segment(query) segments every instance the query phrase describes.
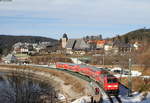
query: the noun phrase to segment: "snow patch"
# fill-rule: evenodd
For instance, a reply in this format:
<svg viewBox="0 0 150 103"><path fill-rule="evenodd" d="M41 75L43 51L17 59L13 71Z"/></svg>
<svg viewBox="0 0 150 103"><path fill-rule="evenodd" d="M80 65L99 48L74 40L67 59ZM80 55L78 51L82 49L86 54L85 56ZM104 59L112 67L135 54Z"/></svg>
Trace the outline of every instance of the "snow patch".
<svg viewBox="0 0 150 103"><path fill-rule="evenodd" d="M142 73L137 71L131 71L131 74L134 76L138 76L142 75Z"/></svg>
<svg viewBox="0 0 150 103"><path fill-rule="evenodd" d="M64 101L66 98L63 94L59 93L57 98L59 99L57 100Z"/></svg>
<svg viewBox="0 0 150 103"><path fill-rule="evenodd" d="M129 70L125 70L119 67L113 67L115 68L111 69L111 71L116 73L118 73L114 75L117 77L121 77L119 76L124 77L128 77L129 73L130 75ZM137 71L133 71L135 70L131 71L131 75L132 77L141 76L143 74L141 72Z"/></svg>
<svg viewBox="0 0 150 103"><path fill-rule="evenodd" d="M141 76L141 77L146 79L150 79L150 76Z"/></svg>
<svg viewBox="0 0 150 103"><path fill-rule="evenodd" d="M77 58L72 58L70 59L74 62L72 63L79 64L83 64L85 63L81 61Z"/></svg>
<svg viewBox="0 0 150 103"><path fill-rule="evenodd" d="M84 96L72 102L73 103L89 103L91 101L91 97L89 96Z"/></svg>
<svg viewBox="0 0 150 103"><path fill-rule="evenodd" d="M120 85L120 91L119 96L121 99L122 103L150 103L150 92L147 92L149 93L145 96L144 97L144 93L142 93L136 92L132 93L132 97L128 97L128 88L127 88L122 85ZM113 100L114 102L115 100L115 103L117 102L114 97Z"/></svg>
<svg viewBox="0 0 150 103"><path fill-rule="evenodd" d="M132 95L134 95L132 97L124 96L122 97L121 95L120 97L123 103L150 103L150 93L147 93L149 94L145 97L143 93L134 92Z"/></svg>

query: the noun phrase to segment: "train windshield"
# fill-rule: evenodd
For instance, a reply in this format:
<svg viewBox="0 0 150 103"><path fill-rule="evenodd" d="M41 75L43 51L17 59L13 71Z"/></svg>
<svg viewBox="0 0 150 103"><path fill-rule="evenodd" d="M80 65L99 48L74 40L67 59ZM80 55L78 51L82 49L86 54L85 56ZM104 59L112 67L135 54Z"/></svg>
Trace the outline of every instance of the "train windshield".
<svg viewBox="0 0 150 103"><path fill-rule="evenodd" d="M117 83L118 82L117 79L109 78L108 81L108 83Z"/></svg>

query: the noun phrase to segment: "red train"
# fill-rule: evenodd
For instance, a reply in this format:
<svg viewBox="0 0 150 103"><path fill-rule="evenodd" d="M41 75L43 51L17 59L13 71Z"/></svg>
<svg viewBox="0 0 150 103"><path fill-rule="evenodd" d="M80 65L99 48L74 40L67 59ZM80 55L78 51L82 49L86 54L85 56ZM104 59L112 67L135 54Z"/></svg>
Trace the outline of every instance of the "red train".
<svg viewBox="0 0 150 103"><path fill-rule="evenodd" d="M116 77L115 77L105 70L101 68L97 68L93 66L84 65L69 63L57 62L56 64L56 68L60 68L70 70L76 72L78 72L85 75L91 77L89 78L93 78L96 81L100 83L105 91L110 95L118 95L119 91L119 83Z"/></svg>

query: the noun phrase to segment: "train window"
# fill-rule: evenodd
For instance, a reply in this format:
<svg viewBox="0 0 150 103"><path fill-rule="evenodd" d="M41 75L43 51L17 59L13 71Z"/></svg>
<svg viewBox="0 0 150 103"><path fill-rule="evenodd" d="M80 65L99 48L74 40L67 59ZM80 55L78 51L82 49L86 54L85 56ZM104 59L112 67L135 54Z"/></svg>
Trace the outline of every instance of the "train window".
<svg viewBox="0 0 150 103"><path fill-rule="evenodd" d="M118 82L117 79L108 79L108 83L117 83Z"/></svg>

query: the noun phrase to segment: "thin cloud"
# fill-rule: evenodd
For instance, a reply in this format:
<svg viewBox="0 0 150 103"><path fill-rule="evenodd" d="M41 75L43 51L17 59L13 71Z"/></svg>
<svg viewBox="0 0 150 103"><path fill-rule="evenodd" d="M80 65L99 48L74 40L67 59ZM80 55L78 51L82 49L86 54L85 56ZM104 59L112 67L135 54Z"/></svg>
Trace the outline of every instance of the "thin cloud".
<svg viewBox="0 0 150 103"><path fill-rule="evenodd" d="M120 27L120 26L124 27L122 29L130 25L134 25L134 27L138 27L138 25L143 26L148 26L150 25L149 21L150 15L150 1L148 0L13 0L13 2L6 3L2 2L0 2L0 24L1 26L5 24L8 28L9 25L15 25L16 27L11 32L16 30L18 29L16 28L20 26L20 24L16 25L16 23L21 22L22 25L29 23L30 26L30 23L34 25L41 24L41 31L39 32L42 32L42 26L43 28L43 32L45 31L44 27L50 26L52 28L53 26L57 29L49 30L53 32L64 31L73 32L77 33L79 30L79 32L83 32L87 28L88 29L86 33L91 31L96 33L102 30L99 28L105 28L103 32L108 32L107 27L109 30L113 30L116 31L116 28ZM32 31L36 31L34 28L34 26ZM4 30L0 29L0 32ZM31 29L30 32L32 32ZM98 28L96 29L93 28Z"/></svg>

